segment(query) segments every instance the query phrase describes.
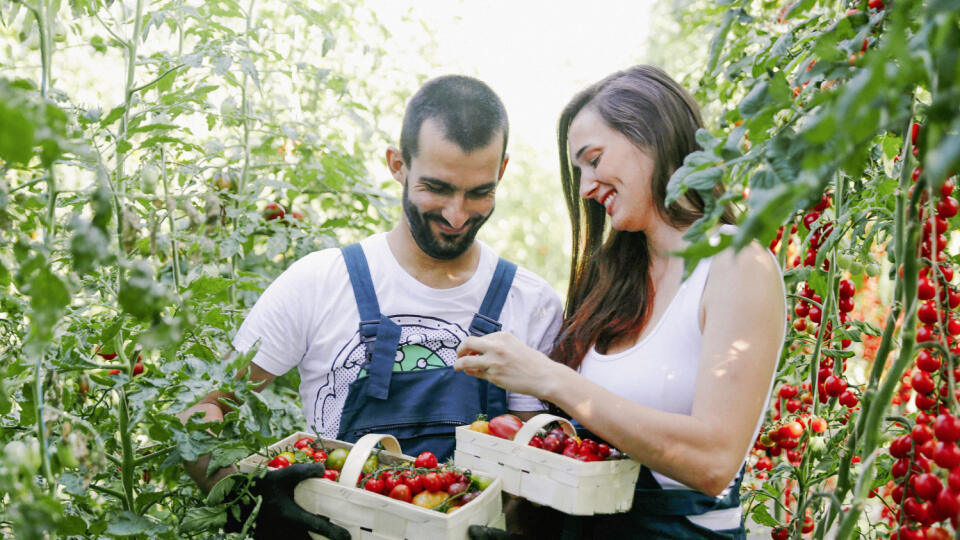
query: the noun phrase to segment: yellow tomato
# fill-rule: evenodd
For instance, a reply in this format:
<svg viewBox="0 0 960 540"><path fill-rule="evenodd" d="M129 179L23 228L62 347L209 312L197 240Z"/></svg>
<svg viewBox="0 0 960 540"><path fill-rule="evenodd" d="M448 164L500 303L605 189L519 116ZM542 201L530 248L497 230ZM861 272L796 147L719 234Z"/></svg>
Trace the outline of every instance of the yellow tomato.
<svg viewBox="0 0 960 540"><path fill-rule="evenodd" d="M486 434L490 434L489 426L489 422L484 420L477 420L472 423L468 429Z"/></svg>
<svg viewBox="0 0 960 540"><path fill-rule="evenodd" d="M431 509L441 504L448 498L448 493L441 491L434 492L422 491L413 497L412 503L419 506L429 509Z"/></svg>

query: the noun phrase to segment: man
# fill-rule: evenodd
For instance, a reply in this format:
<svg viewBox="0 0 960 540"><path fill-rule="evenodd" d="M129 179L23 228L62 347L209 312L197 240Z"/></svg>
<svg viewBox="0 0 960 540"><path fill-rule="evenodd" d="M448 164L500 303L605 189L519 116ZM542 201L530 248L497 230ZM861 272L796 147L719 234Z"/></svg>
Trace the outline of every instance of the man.
<svg viewBox="0 0 960 540"><path fill-rule="evenodd" d="M508 121L502 102L486 84L468 77L448 76L429 81L410 100L404 118L399 149L391 146L385 154L388 167L403 189L401 222L390 232L375 235L347 248L316 251L293 264L262 294L233 341L240 352L259 345L249 367L251 380L266 384L295 366L300 369L303 408L308 427L325 437L353 441L370 432L394 434L408 456L430 449L441 461L453 453L455 426L472 422L478 413L499 414L511 410L526 418L544 407L530 396L510 395L487 382L453 371L457 347L468 334L481 335L503 328L533 347L548 353L561 323L562 303L549 285L535 274L499 259L492 249L474 239L495 208L495 192L507 164ZM182 416L201 410L207 422L223 418L219 393L213 393ZM186 466L201 487L207 489L231 470L205 477L206 459Z"/></svg>

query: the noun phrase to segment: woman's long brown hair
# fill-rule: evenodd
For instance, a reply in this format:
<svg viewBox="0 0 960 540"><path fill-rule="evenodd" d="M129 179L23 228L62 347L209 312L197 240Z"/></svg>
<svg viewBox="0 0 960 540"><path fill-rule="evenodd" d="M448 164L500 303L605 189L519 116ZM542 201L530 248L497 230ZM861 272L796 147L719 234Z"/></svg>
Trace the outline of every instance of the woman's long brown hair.
<svg viewBox="0 0 960 540"><path fill-rule="evenodd" d="M564 109L559 121L558 138L562 187L570 215L573 235L573 252L564 323L551 356L555 360L577 369L592 344L603 353L614 340L638 336L647 322L654 295L650 272L650 256L645 233L610 230L606 235L606 215L603 206L596 201L580 198L580 170L571 163L567 140L571 123L580 111L588 107L595 109L609 126L620 132L655 161L652 177L652 197L659 215L675 228L684 229L704 215L704 202L700 194L690 189L682 201L665 206L667 185L671 176L687 155L699 149L694 133L703 125L698 106L688 92L661 70L650 66L637 66L613 74L577 94ZM734 223L733 212L727 207L720 221ZM716 195L723 194L723 185L715 187Z"/></svg>

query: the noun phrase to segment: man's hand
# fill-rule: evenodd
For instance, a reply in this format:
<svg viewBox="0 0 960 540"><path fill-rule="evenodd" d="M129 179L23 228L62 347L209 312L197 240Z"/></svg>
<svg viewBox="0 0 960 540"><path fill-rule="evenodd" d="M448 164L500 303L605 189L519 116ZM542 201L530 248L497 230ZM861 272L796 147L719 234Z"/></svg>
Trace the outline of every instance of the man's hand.
<svg viewBox="0 0 960 540"><path fill-rule="evenodd" d="M349 540L351 536L347 530L331 523L328 518L308 512L298 505L293 499L293 492L296 485L305 479L322 477L326 468L320 463L304 464L291 465L281 469L269 471L262 477L253 479L248 491L255 496L261 496L262 500L255 522L253 537L257 539L309 540L308 530L320 534L332 540ZM257 502L249 500L241 504L241 516L236 520L233 513L228 510L227 532L240 532Z"/></svg>

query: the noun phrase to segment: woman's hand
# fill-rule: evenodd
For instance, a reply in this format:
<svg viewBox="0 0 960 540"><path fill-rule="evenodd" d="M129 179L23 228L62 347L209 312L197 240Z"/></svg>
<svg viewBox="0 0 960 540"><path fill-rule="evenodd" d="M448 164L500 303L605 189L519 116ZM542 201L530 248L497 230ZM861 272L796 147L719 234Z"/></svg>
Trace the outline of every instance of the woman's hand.
<svg viewBox="0 0 960 540"><path fill-rule="evenodd" d="M507 332L498 332L482 337L470 336L463 341L458 349L458 358L453 367L475 377L483 378L509 391L525 394L544 399L563 372L566 367L552 360L542 353L527 346L513 335Z"/></svg>

